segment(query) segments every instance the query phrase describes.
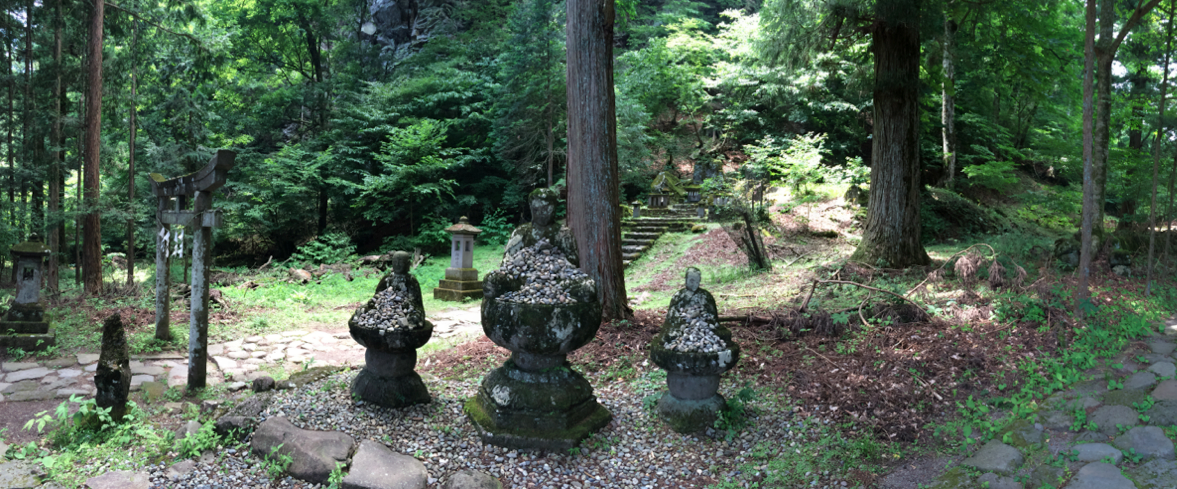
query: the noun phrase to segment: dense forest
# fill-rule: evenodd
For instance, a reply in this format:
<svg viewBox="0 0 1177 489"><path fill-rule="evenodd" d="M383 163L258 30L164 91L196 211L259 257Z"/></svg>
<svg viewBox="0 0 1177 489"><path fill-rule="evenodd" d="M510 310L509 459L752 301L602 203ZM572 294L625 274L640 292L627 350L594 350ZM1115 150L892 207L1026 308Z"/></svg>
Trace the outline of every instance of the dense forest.
<svg viewBox="0 0 1177 489"><path fill-rule="evenodd" d="M552 186L567 194L568 129L565 4L555 0L280 0L104 3L32 0L5 3L0 46L8 66L0 91L0 140L3 158L0 239L7 246L40 232L55 251L49 286L56 289L59 265L79 261L85 219L99 221L101 254L130 251L144 258L154 251L157 227L148 175L177 176L199 170L217 149L235 149L238 162L214 202L227 216L213 238L219 265L284 259L309 242L367 252L417 248L436 252L448 243L444 229L465 214L499 240L509 226L528 220L524 196L537 187ZM666 170L715 191L822 181L868 183L869 167L896 166L902 181L871 194L871 212L860 252L895 266L927 261L920 242L939 239L942 233L917 230L944 220L919 202L931 187L981 201L1022 193L1023 212L1061 235L1079 228L1083 194L1092 197L1091 220L1119 229L1145 230L1155 207L1162 222L1171 219L1173 170L1156 160L1177 161L1164 111L1173 6L1160 2L1066 1L616 0L613 57L620 205L645 197L655 176ZM887 257L867 250L901 220L906 250ZM1045 184L1044 191L1024 193L1023 177Z"/></svg>

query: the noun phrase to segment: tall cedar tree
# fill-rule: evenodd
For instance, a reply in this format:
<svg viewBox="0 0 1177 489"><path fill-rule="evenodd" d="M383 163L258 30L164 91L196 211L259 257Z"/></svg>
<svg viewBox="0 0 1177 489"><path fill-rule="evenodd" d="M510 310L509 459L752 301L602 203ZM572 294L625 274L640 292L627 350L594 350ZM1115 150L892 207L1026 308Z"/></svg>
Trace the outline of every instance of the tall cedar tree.
<svg viewBox="0 0 1177 489"><path fill-rule="evenodd" d="M617 151L613 67L614 0L568 0L567 5L568 155L568 221L578 243L580 267L596 282L605 320L623 319L633 316L627 302L621 253L619 175Z"/></svg>
<svg viewBox="0 0 1177 489"><path fill-rule="evenodd" d="M93 0L93 4L88 45L88 77L84 126L85 133L83 182L85 213L83 219L83 287L86 294L102 294L103 284L101 270L101 242L99 200L99 161L101 118L102 88L103 30L104 1L100 0Z"/></svg>
<svg viewBox="0 0 1177 489"><path fill-rule="evenodd" d="M929 263L929 258L921 243L920 209L919 109L919 75L920 53L919 30L920 9L919 0L878 0L875 7L875 22L873 28L873 53L875 58L873 143L868 214L861 243L852 256L853 260L870 264L882 263L887 266L901 268Z"/></svg>

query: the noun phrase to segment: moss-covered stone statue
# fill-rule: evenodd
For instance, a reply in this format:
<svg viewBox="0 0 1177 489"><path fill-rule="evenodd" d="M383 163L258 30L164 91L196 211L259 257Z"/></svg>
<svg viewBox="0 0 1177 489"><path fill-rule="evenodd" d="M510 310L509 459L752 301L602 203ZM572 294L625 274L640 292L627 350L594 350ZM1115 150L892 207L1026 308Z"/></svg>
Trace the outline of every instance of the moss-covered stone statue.
<svg viewBox="0 0 1177 489"><path fill-rule="evenodd" d="M532 215L532 222L518 227L512 234L506 246L506 251L504 257L504 263L508 261L523 249L533 247L540 241L546 241L561 252L573 267L579 267L576 242L568 226L559 226L554 220L558 197L557 193L550 189L544 188L534 190L529 197L530 208Z"/></svg>
<svg viewBox="0 0 1177 489"><path fill-rule="evenodd" d="M555 207L555 193L545 189L532 193L531 206L534 221L513 233L502 267L485 276L482 321L485 334L498 345L512 351L510 359L485 377L477 395L468 400L465 408L484 442L504 447L558 450L568 449L611 421L611 414L597 402L588 380L570 368L566 355L590 342L599 328L602 314L595 283L575 266L575 242L566 228L560 229L549 223Z"/></svg>
<svg viewBox="0 0 1177 489"><path fill-rule="evenodd" d="M368 402L387 407L399 407L430 402L431 397L419 375L413 370L416 362L416 349L426 344L432 335L433 327L425 318L420 286L416 278L409 273L410 254L396 251L392 258L392 271L378 283L374 297L364 306L358 309L348 322L352 338L367 348L364 367L353 382L351 388L352 392Z"/></svg>
<svg viewBox="0 0 1177 489"><path fill-rule="evenodd" d="M666 371L669 391L662 396L658 403L659 416L678 432L689 433L704 430L714 424L719 412L725 405L725 400L718 392L720 375L733 367L739 359L740 348L731 338L731 332L718 324L718 313L715 299L707 290L700 288L701 274L697 268L689 267L685 275L685 287L673 296L661 332L650 345L650 359Z"/></svg>

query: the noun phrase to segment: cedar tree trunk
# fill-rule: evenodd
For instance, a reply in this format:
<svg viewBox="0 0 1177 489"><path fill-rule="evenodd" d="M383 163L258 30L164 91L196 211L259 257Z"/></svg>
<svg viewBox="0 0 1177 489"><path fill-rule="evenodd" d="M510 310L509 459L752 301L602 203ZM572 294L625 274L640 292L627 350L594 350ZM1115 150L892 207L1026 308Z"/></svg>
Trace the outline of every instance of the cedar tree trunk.
<svg viewBox="0 0 1177 489"><path fill-rule="evenodd" d="M101 260L99 198L99 162L102 94L103 26L104 4L103 0L93 0L94 5L90 22L90 34L88 44L88 78L84 126L85 136L83 178L85 214L83 218L83 283L85 294L101 294L103 286L103 280L101 272Z"/></svg>

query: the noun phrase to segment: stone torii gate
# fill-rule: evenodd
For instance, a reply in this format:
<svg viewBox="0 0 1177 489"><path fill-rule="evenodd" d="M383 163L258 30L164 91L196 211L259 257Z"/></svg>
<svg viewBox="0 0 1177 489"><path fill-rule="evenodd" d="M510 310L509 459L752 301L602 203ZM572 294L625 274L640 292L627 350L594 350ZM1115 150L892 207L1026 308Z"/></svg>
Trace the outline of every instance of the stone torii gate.
<svg viewBox="0 0 1177 489"><path fill-rule="evenodd" d="M170 339L169 319L170 309L170 282L169 265L171 255L182 255L183 249L182 237L170 246L173 241L171 225L183 226L193 230L190 324L187 385L190 390L206 387L207 361L209 288L207 280L211 258L210 250L213 228L222 225L221 212L212 209L212 193L226 183L228 171L234 167L236 153L228 150L218 150L206 167L194 173L170 179L154 173L150 175L152 193L158 198L157 222L158 226L156 260L156 338ZM187 209L188 199L192 199L192 209Z"/></svg>

